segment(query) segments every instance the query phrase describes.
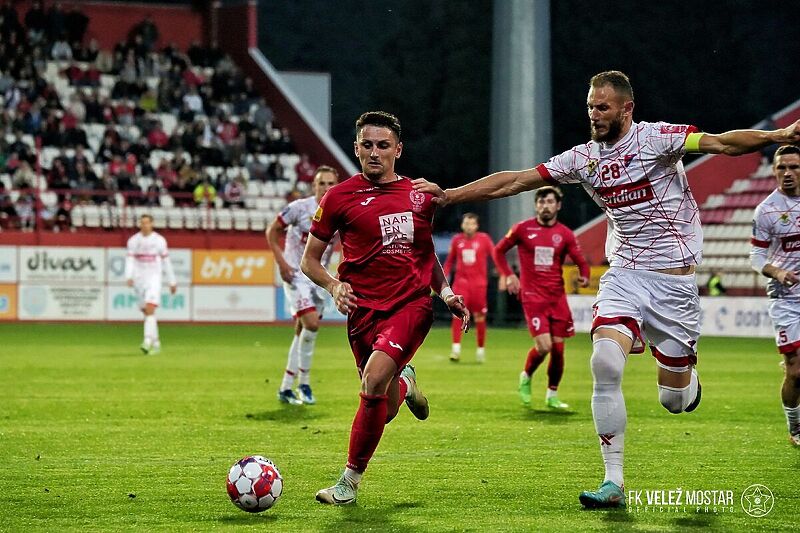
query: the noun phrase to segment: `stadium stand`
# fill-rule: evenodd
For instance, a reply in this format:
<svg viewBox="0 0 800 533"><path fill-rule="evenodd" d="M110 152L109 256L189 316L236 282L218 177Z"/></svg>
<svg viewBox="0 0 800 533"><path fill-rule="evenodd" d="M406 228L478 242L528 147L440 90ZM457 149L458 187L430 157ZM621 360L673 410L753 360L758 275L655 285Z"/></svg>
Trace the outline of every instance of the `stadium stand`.
<svg viewBox="0 0 800 533"><path fill-rule="evenodd" d="M132 228L140 212L151 212L157 226L184 230L262 231L288 201L306 192L309 184L298 179L297 170L308 173L309 161L295 153L290 132L277 123L268 104L228 55L218 49L194 43L184 52L171 45L155 51L156 26L146 18L132 31L129 39L105 51L93 40L83 45L89 18L76 8L66 14L55 4L46 12L37 1L23 14L6 4L0 19L0 155L0 229L30 231L36 226L51 230Z"/></svg>
<svg viewBox="0 0 800 533"><path fill-rule="evenodd" d="M749 257L751 228L755 207L775 189L775 181L771 172L771 162L766 158L762 158L761 164L756 171L746 178L735 180L722 194L710 194L701 207L701 218L704 228L704 260L698 271L698 285L705 286L713 271L723 273L724 283L731 295L760 295L763 291L761 277L750 268Z"/></svg>

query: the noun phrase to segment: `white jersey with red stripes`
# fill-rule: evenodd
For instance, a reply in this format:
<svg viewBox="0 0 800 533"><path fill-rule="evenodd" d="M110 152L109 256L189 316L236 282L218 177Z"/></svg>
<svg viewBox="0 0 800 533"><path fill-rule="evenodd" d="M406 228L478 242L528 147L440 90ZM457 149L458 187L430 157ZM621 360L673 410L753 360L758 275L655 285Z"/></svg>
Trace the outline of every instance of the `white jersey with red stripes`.
<svg viewBox="0 0 800 533"><path fill-rule="evenodd" d="M162 269L166 271L168 282L171 286L176 283L173 269L169 258L166 238L154 231L146 236L139 232L132 236L127 243L127 254L125 278L137 281L152 281L160 284L162 275Z"/></svg>
<svg viewBox="0 0 800 533"><path fill-rule="evenodd" d="M611 266L632 269L655 270L700 264L702 257L702 230L700 224L698 206L691 192L681 159L685 153L685 142L687 134L698 131L694 126L663 123L634 122L626 135L613 145L592 141L572 148L538 166L537 170L544 179L552 183L581 183L605 213L609 224L606 246L606 255Z"/></svg>
<svg viewBox="0 0 800 533"><path fill-rule="evenodd" d="M308 237L313 217L319 206L314 195L291 202L278 214L278 220L287 230L286 240L283 252L285 260L293 269L299 269L300 263ZM333 246L329 244L322 258L322 265L327 267L333 251Z"/></svg>
<svg viewBox="0 0 800 533"><path fill-rule="evenodd" d="M797 273L800 272L800 197L790 197L779 190L775 190L757 206L754 214L751 244L751 256L762 256L767 263L779 268ZM787 287L771 277L767 284L767 294L774 298L781 298L800 299L800 284L795 284Z"/></svg>

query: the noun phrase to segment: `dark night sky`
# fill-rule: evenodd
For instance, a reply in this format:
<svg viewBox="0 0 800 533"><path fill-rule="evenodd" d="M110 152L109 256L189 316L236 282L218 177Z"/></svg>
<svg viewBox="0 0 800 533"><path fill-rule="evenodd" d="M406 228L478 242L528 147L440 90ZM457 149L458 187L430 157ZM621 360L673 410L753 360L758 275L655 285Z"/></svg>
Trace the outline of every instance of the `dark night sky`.
<svg viewBox="0 0 800 533"><path fill-rule="evenodd" d="M332 124L334 138L350 152L354 121L362 111L379 108L398 114L404 127L405 153L398 170L407 175L433 177L447 185L462 183L485 174L488 162L492 9L491 0L397 0L391 3L364 3L354 0L297 0L286 2L260 1L260 46L277 68L284 70L318 70L331 72L333 97ZM800 98L800 43L795 16L790 16L789 3L775 1L713 0L696 3L676 0L595 2L579 0L552 0L551 5L552 34L551 55L553 83L553 154L587 140L588 126L584 105L588 80L594 73L612 68L622 70L630 76L636 96L635 119L692 123L710 132L747 127ZM569 190L567 199L580 207L562 212L562 220L574 227L596 213L582 192ZM452 225L456 213L440 218L440 225Z"/></svg>

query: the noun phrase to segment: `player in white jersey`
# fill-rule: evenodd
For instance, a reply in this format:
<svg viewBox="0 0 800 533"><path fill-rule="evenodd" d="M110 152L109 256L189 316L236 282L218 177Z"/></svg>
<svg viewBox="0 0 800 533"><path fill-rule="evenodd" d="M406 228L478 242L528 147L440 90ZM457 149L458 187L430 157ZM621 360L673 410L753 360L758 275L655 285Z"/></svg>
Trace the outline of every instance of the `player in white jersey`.
<svg viewBox="0 0 800 533"><path fill-rule="evenodd" d="M605 465L605 478L598 491L581 492L580 501L586 507L624 507L623 476L623 445L627 417L621 387L623 370L629 353L642 352L647 340L657 363L659 400L672 414L695 409L700 401L700 387L695 370L700 308L694 272L701 258L702 237L697 208L680 158L688 152L736 155L752 152L773 143L800 141L800 122L776 131L736 130L716 135L700 133L693 126L664 123L633 123L634 97L628 77L619 71L607 71L591 78L587 106L592 141L575 147L529 170L498 172L461 187L444 191L431 182L416 180L415 188L438 195L440 204L501 198L553 183L581 183L606 214L609 226L606 250L611 267L603 277L594 307L592 370L594 385L592 400L593 416Z"/></svg>
<svg viewBox="0 0 800 533"><path fill-rule="evenodd" d="M127 254L125 268L125 276L128 286L133 287L137 296L139 306L144 315L144 337L141 347L142 353L151 355L159 353L161 348L155 311L161 302L162 268L166 273L171 294L175 294L177 287L174 271L168 253L167 242L163 236L153 230L153 218L149 215L145 214L140 217L139 225L140 231L127 240Z"/></svg>
<svg viewBox="0 0 800 533"><path fill-rule="evenodd" d="M776 341L779 352L783 355L785 375L781 391L781 397L787 421L790 443L800 447L800 283L800 192L800 147L788 145L781 147L776 151L773 162L773 174L777 180L778 188L759 204L754 215L750 258L752 267L770 279L767 285L767 293L770 299L769 311L776 334Z"/></svg>
<svg viewBox="0 0 800 533"><path fill-rule="evenodd" d="M320 166L316 171L312 185L312 196L289 203L266 231L266 237L275 257L284 285L284 291L293 316L296 320L294 337L289 350L287 366L278 393L278 401L296 405L304 403L311 404L316 403L310 384L310 370L321 314L324 309L327 293L308 279L299 267L313 217L323 196L327 190L338 182L338 173L333 167ZM326 267L333 251L330 245L322 259ZM299 376L298 396L293 390L294 382ZM281 237L285 237L285 247L281 247Z"/></svg>

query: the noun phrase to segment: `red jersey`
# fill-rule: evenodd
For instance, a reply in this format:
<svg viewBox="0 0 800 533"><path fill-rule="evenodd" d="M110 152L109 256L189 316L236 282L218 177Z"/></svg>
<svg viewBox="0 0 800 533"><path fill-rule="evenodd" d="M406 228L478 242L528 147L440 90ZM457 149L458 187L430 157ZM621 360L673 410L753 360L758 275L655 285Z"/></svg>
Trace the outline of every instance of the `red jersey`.
<svg viewBox="0 0 800 533"><path fill-rule="evenodd" d="M581 276L588 278L590 273L588 264L581 251L572 231L564 225L557 222L552 226L542 226L535 217L518 223L512 227L494 249L493 258L498 268L504 276L513 274L505 257L506 252L514 246L518 246L520 269L520 301L550 301L565 294L562 270L564 260L568 254L578 267Z"/></svg>
<svg viewBox="0 0 800 533"><path fill-rule="evenodd" d="M458 282L472 287L477 286L485 288L488 284L487 273L487 260L492 254L494 244L490 236L484 232L478 232L469 239L464 233L453 236L446 261L443 266L445 276L449 277L454 264L456 271L454 283Z"/></svg>
<svg viewBox="0 0 800 533"><path fill-rule="evenodd" d="M338 271L338 279L350 284L358 300L358 306L383 311L391 310L404 303L419 297L429 295L435 258L431 227L435 208L430 194L413 191L410 179L401 176L397 181L377 185L359 173L331 188L324 196L312 222L310 233L320 240L328 242L338 230L342 245L342 259Z"/></svg>

